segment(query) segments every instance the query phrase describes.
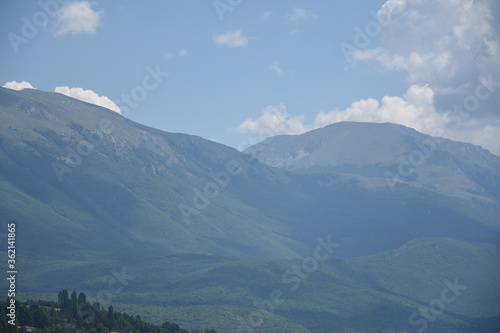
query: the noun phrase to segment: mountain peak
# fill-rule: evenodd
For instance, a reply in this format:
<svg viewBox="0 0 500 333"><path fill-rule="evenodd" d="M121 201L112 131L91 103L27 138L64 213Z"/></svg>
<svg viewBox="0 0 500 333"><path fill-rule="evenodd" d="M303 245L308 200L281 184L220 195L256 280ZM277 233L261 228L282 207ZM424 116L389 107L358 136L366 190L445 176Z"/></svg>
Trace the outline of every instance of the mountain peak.
<svg viewBox="0 0 500 333"><path fill-rule="evenodd" d="M496 197L500 196L500 158L477 146L429 136L406 126L389 123L340 122L299 135L285 135L269 138L260 143L248 148L244 152L253 156L261 162L271 166L301 173L333 172L370 180L371 185L374 179L385 180L378 183L382 186L403 183L435 189L447 194L465 191L471 193L487 193Z"/></svg>
<svg viewBox="0 0 500 333"><path fill-rule="evenodd" d="M344 164L391 164L395 155L402 153L408 149L399 142L420 139L426 139L431 137L404 126L390 123L344 122L339 122L299 135L283 135L269 138L258 144L247 149L245 153L256 155L260 161L275 167L282 167L290 169L301 169L316 166L326 166Z"/></svg>

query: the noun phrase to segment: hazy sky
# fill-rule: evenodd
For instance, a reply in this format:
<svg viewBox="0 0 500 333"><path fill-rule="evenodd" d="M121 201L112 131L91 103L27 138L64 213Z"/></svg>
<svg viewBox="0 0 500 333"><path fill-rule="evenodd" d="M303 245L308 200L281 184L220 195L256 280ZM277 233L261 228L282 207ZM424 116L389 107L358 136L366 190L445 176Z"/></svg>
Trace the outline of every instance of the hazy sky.
<svg viewBox="0 0 500 333"><path fill-rule="evenodd" d="M500 0L432 0L280 1L276 0L138 1L73 1L41 0L3 2L0 6L0 84L16 89L31 87L45 91L56 91L110 108L137 122L167 131L194 134L242 149L270 135L287 133L296 134L342 120L399 123L429 134L474 143L500 155Z"/></svg>

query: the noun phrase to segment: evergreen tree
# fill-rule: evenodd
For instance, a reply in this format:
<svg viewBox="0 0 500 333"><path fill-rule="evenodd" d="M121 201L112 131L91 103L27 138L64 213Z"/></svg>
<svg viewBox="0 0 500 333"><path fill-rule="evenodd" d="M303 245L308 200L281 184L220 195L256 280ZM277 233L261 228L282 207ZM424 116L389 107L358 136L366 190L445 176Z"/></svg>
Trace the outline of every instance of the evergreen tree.
<svg viewBox="0 0 500 333"><path fill-rule="evenodd" d="M70 313L73 318L75 318L77 314L78 304L78 299L76 291L73 291L71 295L70 306Z"/></svg>
<svg viewBox="0 0 500 333"><path fill-rule="evenodd" d="M35 327L40 328L44 328L50 326L50 320L48 315L48 311L39 307L39 306L36 305L32 307L33 309L33 323ZM24 327L27 324L23 324Z"/></svg>
<svg viewBox="0 0 500 333"><path fill-rule="evenodd" d="M30 326L36 327L36 332L41 333L108 333L113 331L124 332L149 333L189 333L189 331L181 328L176 324L165 322L161 327L143 321L139 315L134 316L115 311L111 304L107 310L103 309L95 302L93 307L87 300L85 294L81 293L77 296L76 292L73 292L70 297L66 289L58 293L58 302L38 301L29 301L17 304L17 318L21 327ZM21 332L25 332L24 328L18 329L18 322L14 325L8 325L7 309L8 299L7 302L0 300L0 308L3 308L4 315L0 317L0 333ZM212 330L205 330L204 333L216 333ZM60 307L61 311L56 311L56 307Z"/></svg>
<svg viewBox="0 0 500 333"><path fill-rule="evenodd" d="M69 298L67 289L65 289L58 293L58 303L60 308L63 313L68 313L69 309Z"/></svg>
<svg viewBox="0 0 500 333"><path fill-rule="evenodd" d="M81 306L86 305L87 302L86 295L82 292L81 291L78 297L78 305Z"/></svg>
<svg viewBox="0 0 500 333"><path fill-rule="evenodd" d="M34 324L33 317L33 313L30 309L31 306L19 306L17 309L17 315L20 322L25 323L27 323L25 325L29 326L33 326Z"/></svg>

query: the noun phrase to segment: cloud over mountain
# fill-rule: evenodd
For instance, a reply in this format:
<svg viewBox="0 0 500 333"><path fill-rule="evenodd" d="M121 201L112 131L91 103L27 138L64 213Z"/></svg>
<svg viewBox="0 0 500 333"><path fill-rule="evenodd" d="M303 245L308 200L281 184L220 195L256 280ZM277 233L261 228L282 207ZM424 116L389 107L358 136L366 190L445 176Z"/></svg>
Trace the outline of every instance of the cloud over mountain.
<svg viewBox="0 0 500 333"><path fill-rule="evenodd" d="M388 122L407 126L430 135L458 140L463 140L480 145L496 154L500 154L500 145L496 139L500 130L500 123L493 121L488 123L462 118L458 127L450 116L437 112L434 100L435 93L429 85L422 86L415 84L409 87L403 97L386 95L379 100L372 98L363 99L353 102L348 108L341 110L322 111L317 113L312 123L306 124L304 115L290 115L285 104L270 105L264 108L261 115L256 118L248 118L237 127L236 131L242 134L259 134L259 141L270 136L282 134L300 134L338 122L347 121L382 123Z"/></svg>
<svg viewBox="0 0 500 333"><path fill-rule="evenodd" d="M56 87L54 91L79 100L107 108L120 114L121 114L120 108L112 101L108 97L99 95L91 90L85 90L81 88L70 88L67 86L60 86Z"/></svg>
<svg viewBox="0 0 500 333"><path fill-rule="evenodd" d="M3 86L3 87L15 90L30 89L35 89L29 82L23 81L19 82L15 81L9 81L11 82L6 82Z"/></svg>
<svg viewBox="0 0 500 333"><path fill-rule="evenodd" d="M304 116L290 116L287 111L285 104L281 103L276 105L269 105L263 109L262 115L255 119L251 118L247 119L236 128L236 131L243 134L247 133L258 134L266 137L281 134L300 134L305 132L308 130L303 123Z"/></svg>

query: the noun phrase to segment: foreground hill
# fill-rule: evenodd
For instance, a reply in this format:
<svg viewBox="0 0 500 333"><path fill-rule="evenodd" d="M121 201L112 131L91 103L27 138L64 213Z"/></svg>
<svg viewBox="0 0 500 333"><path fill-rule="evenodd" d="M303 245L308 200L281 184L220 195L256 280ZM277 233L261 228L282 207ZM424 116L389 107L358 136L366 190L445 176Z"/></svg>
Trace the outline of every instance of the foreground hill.
<svg viewBox="0 0 500 333"><path fill-rule="evenodd" d="M212 327L221 332L238 332L238 328L250 328L257 332L273 333L298 332L344 332L348 329L364 332L415 332L421 328L427 310L435 320L428 320L426 332L441 333L491 332L500 325L500 264L500 244L482 241L469 242L445 238L426 238L412 241L399 248L372 256L342 259L331 257L307 271L300 269L305 258L292 260L198 255L178 255L145 259L139 255L120 260L103 256L84 257L82 261L54 271L46 268L59 266L61 262L57 257L43 262L35 258L24 263L39 273L29 277L26 291L49 290L51 286L69 282L71 288L78 286L87 292L89 298L100 301L104 307L112 303L117 310L141 314L144 319L159 324L165 321L176 322L191 329ZM103 292L109 291L108 283L114 276L113 270L128 278L126 285L115 283L123 290L102 297ZM444 291L446 301L444 311L430 310L433 304L440 301ZM447 289L450 285L456 287L455 294ZM26 297L37 298L38 294L30 294ZM75 278L84 275L86 280ZM409 318L413 315L414 321L410 323Z"/></svg>

